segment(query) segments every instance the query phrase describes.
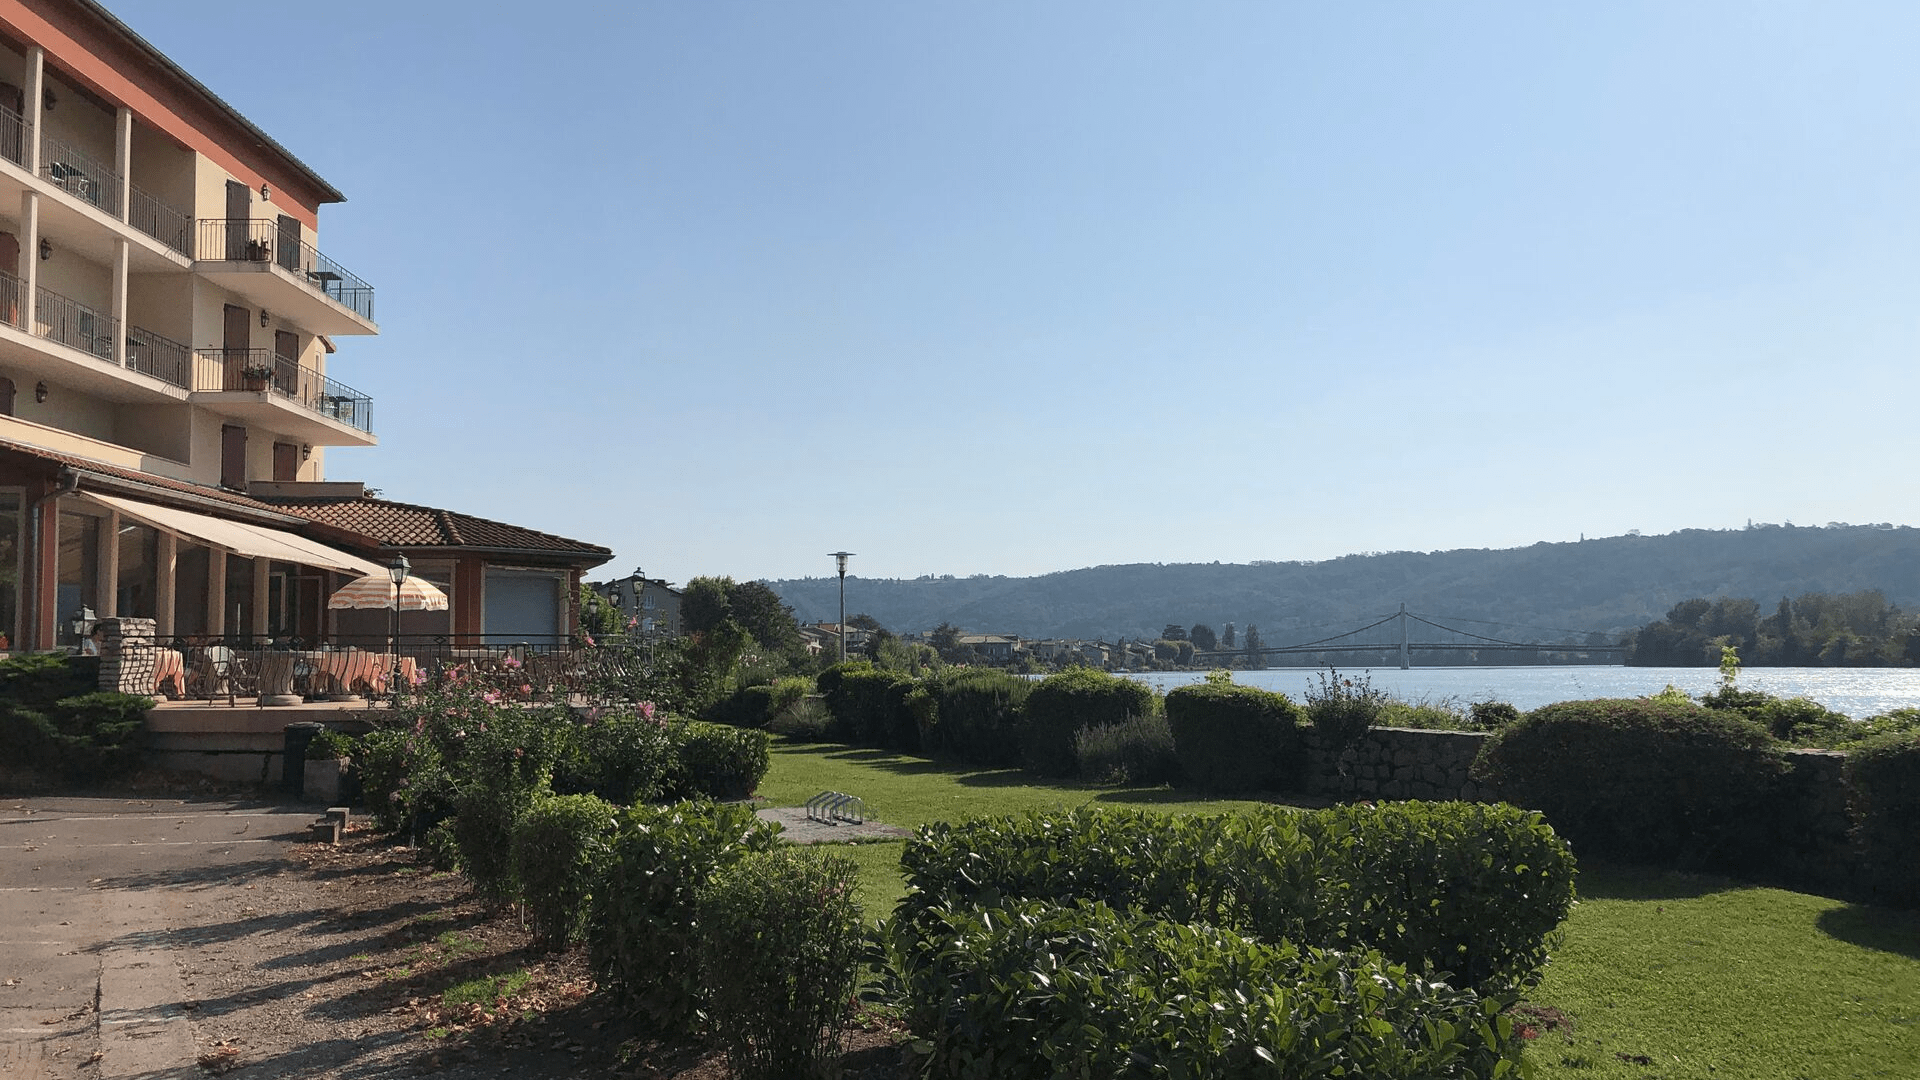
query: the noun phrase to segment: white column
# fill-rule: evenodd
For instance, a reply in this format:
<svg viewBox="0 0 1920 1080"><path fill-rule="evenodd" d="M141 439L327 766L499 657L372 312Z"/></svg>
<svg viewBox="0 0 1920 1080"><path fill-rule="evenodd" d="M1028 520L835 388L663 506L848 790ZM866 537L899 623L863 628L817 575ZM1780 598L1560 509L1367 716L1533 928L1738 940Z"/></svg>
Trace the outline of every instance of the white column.
<svg viewBox="0 0 1920 1080"><path fill-rule="evenodd" d="M38 46L28 47L25 60L22 111L27 128L25 132L24 162L27 172L39 176L42 157L41 132L44 119L44 49Z"/></svg>
<svg viewBox="0 0 1920 1080"><path fill-rule="evenodd" d="M117 616L117 586L119 574L119 545L118 541L120 518L118 511L113 511L100 521L101 534L99 542L97 595L99 599L98 618L112 618Z"/></svg>
<svg viewBox="0 0 1920 1080"><path fill-rule="evenodd" d="M116 112L116 149L115 169L119 179L119 191L120 220L125 221L129 219L131 190L132 114L129 108L122 106Z"/></svg>
<svg viewBox="0 0 1920 1080"><path fill-rule="evenodd" d="M156 575L156 634L163 638L175 636L175 624L177 543L174 535L164 531L159 534Z"/></svg>
<svg viewBox="0 0 1920 1080"><path fill-rule="evenodd" d="M221 550L209 548L207 602L207 632L210 637L222 637L226 634L225 613L226 600L225 593L227 553Z"/></svg>
<svg viewBox="0 0 1920 1080"><path fill-rule="evenodd" d="M23 294L19 305L23 329L30 334L38 333L37 304L38 270L40 264L38 223L39 195L31 190L22 192L21 225L22 260L25 265L22 287Z"/></svg>
<svg viewBox="0 0 1920 1080"><path fill-rule="evenodd" d="M113 339L112 359L117 365L125 367L127 362L126 345L129 334L128 321L128 276L130 244L126 238L117 238L115 242L115 254L111 292L112 315L118 330Z"/></svg>
<svg viewBox="0 0 1920 1080"><path fill-rule="evenodd" d="M254 558L253 563L254 568L253 585L253 609L251 633L255 638L264 638L268 631L270 613L268 609L270 593L270 578L271 560L264 558Z"/></svg>

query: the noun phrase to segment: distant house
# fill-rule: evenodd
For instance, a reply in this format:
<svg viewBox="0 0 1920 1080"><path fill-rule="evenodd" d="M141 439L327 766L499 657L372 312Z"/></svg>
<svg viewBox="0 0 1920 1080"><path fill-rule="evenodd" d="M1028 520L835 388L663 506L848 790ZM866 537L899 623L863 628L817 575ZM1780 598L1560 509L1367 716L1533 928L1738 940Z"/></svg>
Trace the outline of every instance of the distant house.
<svg viewBox="0 0 1920 1080"><path fill-rule="evenodd" d="M824 651L838 654L842 629L839 624L823 622L800 626L802 641L810 654L817 654ZM845 629L847 656L864 655L873 636L872 631L850 626Z"/></svg>
<svg viewBox="0 0 1920 1080"><path fill-rule="evenodd" d="M1010 662L1014 659L1016 653L1022 651L1021 640L1016 636L984 634L960 635L957 644L962 649L972 649L991 662L999 663Z"/></svg>
<svg viewBox="0 0 1920 1080"><path fill-rule="evenodd" d="M649 579L638 570L626 577L590 586L620 612L638 633L677 638L682 633L681 612L682 592L671 587L665 579Z"/></svg>

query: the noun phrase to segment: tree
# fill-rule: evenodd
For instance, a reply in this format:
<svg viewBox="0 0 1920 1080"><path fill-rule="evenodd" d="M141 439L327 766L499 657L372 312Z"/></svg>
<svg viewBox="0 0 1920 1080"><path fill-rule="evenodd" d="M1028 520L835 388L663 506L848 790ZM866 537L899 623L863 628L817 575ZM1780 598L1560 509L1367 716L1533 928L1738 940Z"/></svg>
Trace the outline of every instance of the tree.
<svg viewBox="0 0 1920 1080"><path fill-rule="evenodd" d="M786 655L796 652L801 646L798 624L792 609L765 583L758 581L734 583L727 591L727 603L731 617L749 633L762 649Z"/></svg>
<svg viewBox="0 0 1920 1080"><path fill-rule="evenodd" d="M1161 640L1177 642L1187 640L1188 635L1186 630L1177 624L1170 623L1163 629Z"/></svg>
<svg viewBox="0 0 1920 1080"><path fill-rule="evenodd" d="M852 628L870 631L880 631L885 629L879 621L869 614L861 613L848 618L847 625Z"/></svg>
<svg viewBox="0 0 1920 1080"><path fill-rule="evenodd" d="M1236 641L1235 626L1232 622L1226 622L1219 640L1220 648L1229 650L1234 649Z"/></svg>
<svg viewBox="0 0 1920 1080"><path fill-rule="evenodd" d="M583 581L580 586L580 626L589 634L607 636L619 633L625 625L620 612L603 596Z"/></svg>
<svg viewBox="0 0 1920 1080"><path fill-rule="evenodd" d="M1219 641L1213 629L1205 624L1196 624L1189 630L1189 637L1198 651L1215 651L1219 646Z"/></svg>
<svg viewBox="0 0 1920 1080"><path fill-rule="evenodd" d="M682 628L690 634L707 632L717 626L730 615L730 594L734 583L732 577L699 576L690 580L683 591L680 607Z"/></svg>
<svg viewBox="0 0 1920 1080"><path fill-rule="evenodd" d="M943 622L929 634L929 643L940 657L950 663L964 662L965 657L961 655L960 640L961 633L959 629L949 623Z"/></svg>
<svg viewBox="0 0 1920 1080"><path fill-rule="evenodd" d="M870 633L864 647L865 657L879 665L897 642L897 636L885 629L877 627L867 627ZM850 618L849 626L855 625Z"/></svg>
<svg viewBox="0 0 1920 1080"><path fill-rule="evenodd" d="M1256 655L1262 649L1263 645L1257 626L1250 623L1246 630L1244 641L1244 649L1250 660L1263 660Z"/></svg>

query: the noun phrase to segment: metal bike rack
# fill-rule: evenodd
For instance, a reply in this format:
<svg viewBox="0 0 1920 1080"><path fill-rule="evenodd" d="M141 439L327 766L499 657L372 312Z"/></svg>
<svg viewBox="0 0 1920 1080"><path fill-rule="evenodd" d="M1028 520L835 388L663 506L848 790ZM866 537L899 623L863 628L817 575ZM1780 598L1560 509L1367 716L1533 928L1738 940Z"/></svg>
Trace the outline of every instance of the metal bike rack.
<svg viewBox="0 0 1920 1080"><path fill-rule="evenodd" d="M833 823L865 824L864 802L859 797L836 791L824 791L808 800L805 804L809 820Z"/></svg>

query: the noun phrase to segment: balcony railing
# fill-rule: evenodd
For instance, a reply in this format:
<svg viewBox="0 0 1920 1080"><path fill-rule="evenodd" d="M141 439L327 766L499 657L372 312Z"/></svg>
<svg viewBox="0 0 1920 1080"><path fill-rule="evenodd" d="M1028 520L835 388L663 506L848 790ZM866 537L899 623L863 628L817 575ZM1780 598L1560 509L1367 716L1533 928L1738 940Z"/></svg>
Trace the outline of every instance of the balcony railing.
<svg viewBox="0 0 1920 1080"><path fill-rule="evenodd" d="M41 172L51 183L84 202L89 203L116 217L120 214L121 178L111 167L97 161L83 151L49 133L43 134L41 149Z"/></svg>
<svg viewBox="0 0 1920 1080"><path fill-rule="evenodd" d="M28 121L12 109L0 105L0 155L13 162L24 166L26 158L25 151L31 131Z"/></svg>
<svg viewBox="0 0 1920 1080"><path fill-rule="evenodd" d="M107 360L114 358L114 341L118 334L118 321L111 315L44 288L36 290L36 332L42 336Z"/></svg>
<svg viewBox="0 0 1920 1080"><path fill-rule="evenodd" d="M128 222L136 228L164 244L172 250L188 258L192 258L192 217L135 185L130 185ZM5 136L0 129L0 139Z"/></svg>
<svg viewBox="0 0 1920 1080"><path fill-rule="evenodd" d="M202 391L271 391L321 415L335 419L361 431L371 433L371 398L337 381L302 366L292 358L279 356L267 349L203 348L195 351L195 372L192 389Z"/></svg>
<svg viewBox="0 0 1920 1080"><path fill-rule="evenodd" d="M374 288L302 240L297 227L283 229L278 222L261 219L201 219L199 224L197 260L272 263L306 283L310 287L370 321L373 317Z"/></svg>
<svg viewBox="0 0 1920 1080"><path fill-rule="evenodd" d="M26 294L26 286L24 281L5 271L0 271L0 321L17 328L24 329L24 298Z"/></svg>
<svg viewBox="0 0 1920 1080"><path fill-rule="evenodd" d="M129 325L127 333L127 367L153 376L183 389L192 389L192 354L188 346L138 326Z"/></svg>

